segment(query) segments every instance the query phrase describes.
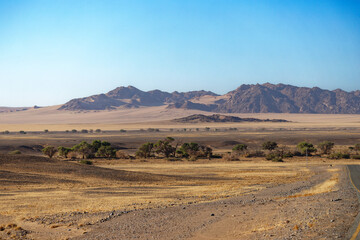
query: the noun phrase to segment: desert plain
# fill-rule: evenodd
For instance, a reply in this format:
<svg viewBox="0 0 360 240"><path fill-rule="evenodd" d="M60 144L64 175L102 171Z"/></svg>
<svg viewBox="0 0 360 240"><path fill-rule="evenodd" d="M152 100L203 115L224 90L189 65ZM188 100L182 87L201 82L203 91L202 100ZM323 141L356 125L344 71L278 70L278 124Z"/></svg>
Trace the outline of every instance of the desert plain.
<svg viewBox="0 0 360 240"><path fill-rule="evenodd" d="M0 132L9 131L9 134L0 134L0 239L347 239L352 237L355 220L359 209L357 191L351 183L346 165L359 165L358 159L330 159L325 156L295 156L280 162L269 161L262 157L241 157L236 161L228 161L220 156L232 151L235 144L244 143L252 150L260 150L262 142L273 141L290 150L295 150L298 142L307 141L316 145L327 140L335 143L334 151L346 151L360 141L360 115L284 114L228 114L234 116L267 119L284 119L290 122L196 123L179 123L171 120L200 112L193 110L170 110L159 106L152 109L126 109L114 111L60 112L50 108L31 109L26 111L0 113ZM70 147L82 141L92 142L97 139L110 142L114 147L132 156L144 142L153 142L172 136L177 143L194 142L211 147L216 158L191 161L187 159L163 158L106 159L102 158L91 159L93 165L81 164L78 159L65 159L56 156L50 159L42 154L41 149L46 145ZM82 133L83 129L94 131ZM18 150L21 154L10 154Z"/></svg>

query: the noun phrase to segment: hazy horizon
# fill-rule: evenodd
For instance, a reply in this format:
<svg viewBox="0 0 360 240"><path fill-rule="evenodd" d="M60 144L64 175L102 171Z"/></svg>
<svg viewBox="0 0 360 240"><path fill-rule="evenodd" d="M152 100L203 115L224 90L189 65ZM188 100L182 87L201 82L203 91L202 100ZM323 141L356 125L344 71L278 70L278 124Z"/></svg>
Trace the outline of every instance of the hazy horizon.
<svg viewBox="0 0 360 240"><path fill-rule="evenodd" d="M348 91L360 90L360 1L274 1L170 1L52 1L34 0L32 1L0 1L0 77L2 92L0 96L0 106L18 107L35 105L44 106L61 104L73 99L107 92L117 87L132 85L144 91L156 89L169 92L178 91L206 90L221 94L233 90L242 84L282 83L302 87L319 87L323 89L333 90L338 88Z"/></svg>

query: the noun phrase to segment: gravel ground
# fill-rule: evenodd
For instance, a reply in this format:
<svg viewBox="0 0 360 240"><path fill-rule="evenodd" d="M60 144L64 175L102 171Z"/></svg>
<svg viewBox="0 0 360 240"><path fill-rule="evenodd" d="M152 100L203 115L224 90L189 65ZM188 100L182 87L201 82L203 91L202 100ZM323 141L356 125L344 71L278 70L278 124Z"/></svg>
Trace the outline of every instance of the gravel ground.
<svg viewBox="0 0 360 240"><path fill-rule="evenodd" d="M120 212L109 212L103 220L93 225L89 226L83 235L72 239L203 239L344 239L358 212L359 205L356 193L349 182L346 168L341 166L323 166L311 169L317 173L307 181L270 187L255 193L208 203L190 203L186 205L134 211L124 213ZM338 184L330 191L303 195L301 193L333 177L336 172Z"/></svg>

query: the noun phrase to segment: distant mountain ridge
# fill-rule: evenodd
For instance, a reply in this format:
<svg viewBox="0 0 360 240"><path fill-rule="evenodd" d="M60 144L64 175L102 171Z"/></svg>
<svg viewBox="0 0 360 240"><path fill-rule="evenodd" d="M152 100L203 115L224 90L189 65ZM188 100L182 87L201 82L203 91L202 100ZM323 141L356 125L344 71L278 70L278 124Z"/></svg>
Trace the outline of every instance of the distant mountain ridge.
<svg viewBox="0 0 360 240"><path fill-rule="evenodd" d="M177 122L186 123L195 123L206 122L210 123L215 122L288 122L287 120L281 119L267 119L247 118L241 118L233 116L222 115L218 114L208 115L198 114L194 114L189 116L181 118L174 119L173 121Z"/></svg>
<svg viewBox="0 0 360 240"><path fill-rule="evenodd" d="M211 112L226 113L312 113L335 114L360 114L360 91L347 92L339 89L333 91L321 89L317 87L310 88L304 87L298 87L290 85L264 83L266 84L242 85L235 90L221 96L209 91L175 92L171 93L155 90L146 92L138 89L132 86L124 87L119 87L105 94L94 95L89 97L74 99L61 106L58 110L84 111L82 110L101 110L121 108L134 108L166 105L170 109L174 108L191 109Z"/></svg>
<svg viewBox="0 0 360 240"><path fill-rule="evenodd" d="M118 107L131 108L136 108L142 106L148 107L151 106L159 106L172 103L181 102L198 97L206 95L214 96L218 96L218 95L209 91L201 91L179 92L176 91L172 93L165 92L158 90L154 90L146 92L140 90L132 86L126 87L119 87L105 94L95 95L88 97L75 99L71 100L60 107L59 110L100 110L113 109Z"/></svg>

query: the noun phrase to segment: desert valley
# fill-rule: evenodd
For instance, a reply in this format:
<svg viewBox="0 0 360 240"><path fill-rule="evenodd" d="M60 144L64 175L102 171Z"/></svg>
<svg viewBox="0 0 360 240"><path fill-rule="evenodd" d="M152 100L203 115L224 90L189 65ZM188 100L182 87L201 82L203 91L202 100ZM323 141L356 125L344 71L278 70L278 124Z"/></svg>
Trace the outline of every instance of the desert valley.
<svg viewBox="0 0 360 240"><path fill-rule="evenodd" d="M107 93L73 100L60 106L21 108L0 108L0 180L1 184L0 239L262 239L355 239L358 233L358 216L359 204L356 187L352 183L350 171L357 178L356 169L349 165L358 165L360 136L359 92L330 91L282 85L265 84L241 86L237 90L221 96L207 91L165 93L158 90L145 92L132 87L121 87ZM313 99L326 105L325 107L300 99Z"/></svg>

